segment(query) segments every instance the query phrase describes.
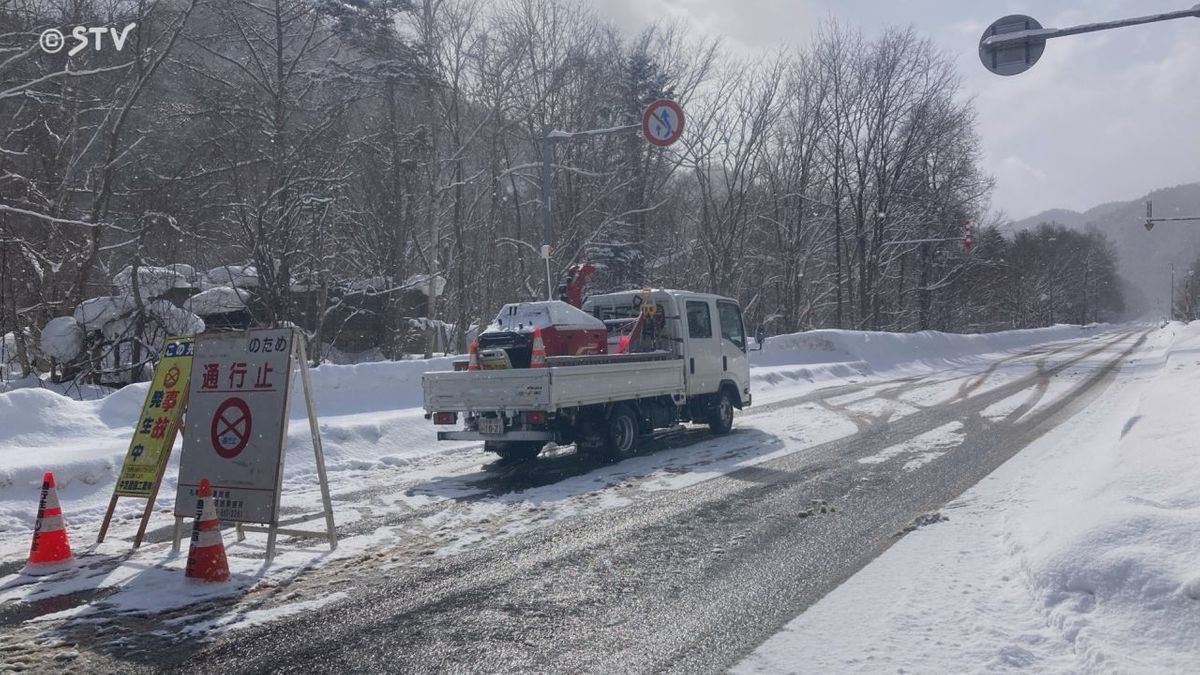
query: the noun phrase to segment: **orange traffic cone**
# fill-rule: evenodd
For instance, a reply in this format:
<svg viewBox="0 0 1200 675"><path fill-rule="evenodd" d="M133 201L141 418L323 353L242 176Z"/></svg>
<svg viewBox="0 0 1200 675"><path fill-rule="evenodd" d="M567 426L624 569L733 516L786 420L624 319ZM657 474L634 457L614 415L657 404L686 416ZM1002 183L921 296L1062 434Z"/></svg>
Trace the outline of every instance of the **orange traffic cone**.
<svg viewBox="0 0 1200 675"><path fill-rule="evenodd" d="M478 358L478 348L477 343L473 341L469 345L469 361L467 371L475 371L480 370L480 366Z"/></svg>
<svg viewBox="0 0 1200 675"><path fill-rule="evenodd" d="M228 580L230 575L219 524L214 508L210 483L207 479L202 479L199 485L196 516L194 520L189 553L185 573L186 577L208 581L218 582Z"/></svg>
<svg viewBox="0 0 1200 675"><path fill-rule="evenodd" d="M44 476L35 529L27 562L31 566L59 563L71 559L72 553L69 543L55 482L52 472L46 472Z"/></svg>
<svg viewBox="0 0 1200 675"><path fill-rule="evenodd" d="M530 368L542 368L546 367L546 352L540 328L535 328L533 335L533 342L530 363Z"/></svg>

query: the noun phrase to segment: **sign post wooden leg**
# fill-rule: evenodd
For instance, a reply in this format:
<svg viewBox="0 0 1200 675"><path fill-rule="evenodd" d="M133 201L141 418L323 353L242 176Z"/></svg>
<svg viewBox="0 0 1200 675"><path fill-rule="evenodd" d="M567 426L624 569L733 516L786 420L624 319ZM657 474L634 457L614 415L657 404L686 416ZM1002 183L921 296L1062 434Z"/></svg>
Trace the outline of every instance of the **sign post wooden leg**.
<svg viewBox="0 0 1200 675"><path fill-rule="evenodd" d="M110 524L118 499L118 495L114 493L111 498L107 511L102 523L97 539L97 544L102 543L103 542Z"/></svg>
<svg viewBox="0 0 1200 675"><path fill-rule="evenodd" d="M138 549L143 540L151 514L156 502L156 494L148 499L142 516L140 524L134 539L133 548ZM156 488L155 493L158 493Z"/></svg>
<svg viewBox="0 0 1200 675"><path fill-rule="evenodd" d="M311 435L319 481L325 517L328 542L331 550L335 550L337 545L336 533L332 505L322 447L318 420L315 409L312 391L311 380L304 343L299 341L299 355L301 375Z"/></svg>
<svg viewBox="0 0 1200 675"><path fill-rule="evenodd" d="M153 487L146 504L139 527L134 539L133 548L138 549L143 540L151 514L156 503L158 493L161 486L175 438L182 428L182 421L176 423L174 431L168 438L171 445L167 446L164 459L160 463Z"/></svg>
<svg viewBox="0 0 1200 675"><path fill-rule="evenodd" d="M173 533L173 551L177 554L181 548L181 542L183 522L183 517L176 514Z"/></svg>

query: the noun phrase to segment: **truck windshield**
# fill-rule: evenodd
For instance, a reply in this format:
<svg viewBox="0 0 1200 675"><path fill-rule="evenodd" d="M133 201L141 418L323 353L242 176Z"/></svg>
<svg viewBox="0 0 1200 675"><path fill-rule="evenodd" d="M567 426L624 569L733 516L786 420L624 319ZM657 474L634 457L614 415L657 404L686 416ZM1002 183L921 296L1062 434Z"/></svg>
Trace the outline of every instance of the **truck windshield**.
<svg viewBox="0 0 1200 675"><path fill-rule="evenodd" d="M742 351L746 351L746 342L740 310L736 304L728 302L718 302L718 312L722 338L730 341Z"/></svg>

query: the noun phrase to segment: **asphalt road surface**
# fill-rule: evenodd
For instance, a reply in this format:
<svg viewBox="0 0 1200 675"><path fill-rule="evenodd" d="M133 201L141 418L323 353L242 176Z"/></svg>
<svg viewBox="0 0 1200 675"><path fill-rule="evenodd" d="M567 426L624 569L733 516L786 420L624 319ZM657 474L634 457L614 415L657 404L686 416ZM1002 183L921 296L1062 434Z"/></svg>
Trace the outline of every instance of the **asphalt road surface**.
<svg viewBox="0 0 1200 675"><path fill-rule="evenodd" d="M748 410L733 431L739 445L779 443L753 425L756 416L794 414L802 402L845 411L858 433L728 473L687 488L649 493L628 506L578 515L452 556L425 558L421 564L380 571L369 562L323 571L346 598L312 612L221 635L208 643L177 643L149 633L162 627L151 620L121 618L129 637L120 648L89 649L86 635L67 635L85 655L77 664L88 669L229 672L718 672L726 669L913 528L937 521L940 509L1045 432L1101 394L1121 364L1146 338L1143 332L1123 331L1012 356L1037 364L1029 373L988 388L982 386L1001 361L971 377L925 377L838 387ZM568 455L541 459L529 466L494 466L485 496L529 488L594 470L585 458ZM910 470L888 470L858 461L955 422L963 439L941 457ZM836 402L858 392L869 398L899 397L916 388L953 380L961 383L952 399L898 418L856 412ZM982 411L1022 391L1033 395L1000 420ZM696 430L656 440L660 446L707 439L707 432ZM1051 382L1069 373L1072 387L1060 396L1042 399Z"/></svg>

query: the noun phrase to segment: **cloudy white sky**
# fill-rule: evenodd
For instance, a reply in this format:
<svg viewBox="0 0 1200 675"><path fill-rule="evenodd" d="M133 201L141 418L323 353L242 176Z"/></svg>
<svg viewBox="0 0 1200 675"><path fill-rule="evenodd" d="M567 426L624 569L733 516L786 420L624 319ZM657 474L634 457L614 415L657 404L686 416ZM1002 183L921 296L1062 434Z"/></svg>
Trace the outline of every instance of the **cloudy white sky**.
<svg viewBox="0 0 1200 675"><path fill-rule="evenodd" d="M1029 72L1008 78L991 75L979 62L976 45L984 28L996 18L1014 13L1031 15L1047 27L1060 27L1188 8L1197 0L1044 0L1037 2L1010 0L593 0L598 11L632 32L658 20L680 21L696 32L722 36L728 48L751 51L807 42L816 25L830 15L872 34L889 25L913 26L958 60L966 91L976 99L986 169L998 179L992 206L1020 219L1054 207L1083 210L1104 202L1137 198L1153 189L1200 180L1200 19L1190 18L1051 40L1041 61Z"/></svg>

